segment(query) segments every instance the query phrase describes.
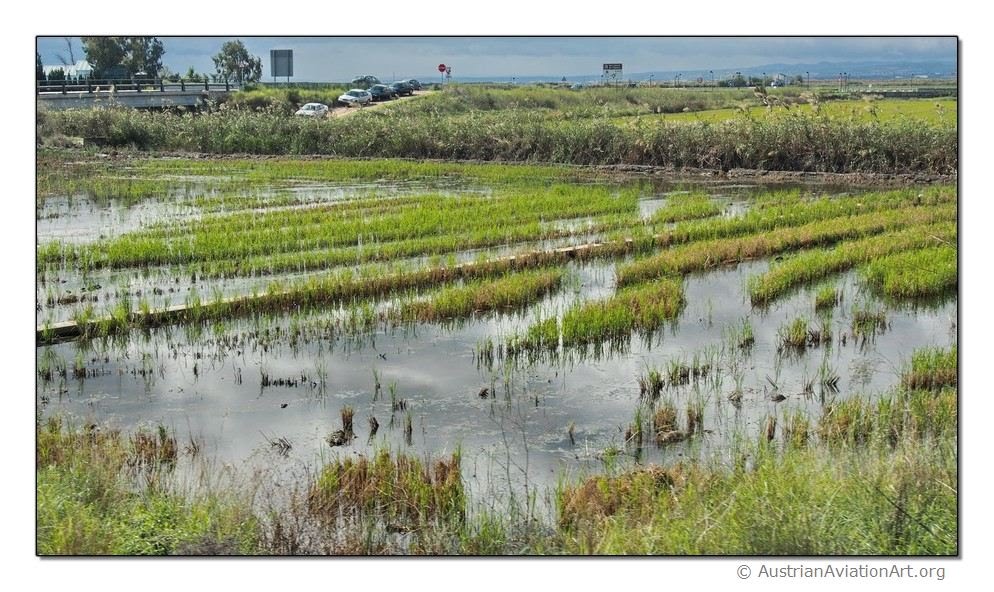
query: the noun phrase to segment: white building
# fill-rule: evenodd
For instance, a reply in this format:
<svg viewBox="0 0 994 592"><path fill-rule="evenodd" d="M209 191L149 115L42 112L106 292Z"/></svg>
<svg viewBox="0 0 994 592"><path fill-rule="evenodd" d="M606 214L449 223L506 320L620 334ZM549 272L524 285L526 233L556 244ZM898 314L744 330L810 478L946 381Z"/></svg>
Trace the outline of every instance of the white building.
<svg viewBox="0 0 994 592"><path fill-rule="evenodd" d="M56 70L61 70L65 73L65 78L69 79L84 78L90 78L92 75L92 66L85 60L80 60L72 65L60 65L42 66L47 77L52 72Z"/></svg>

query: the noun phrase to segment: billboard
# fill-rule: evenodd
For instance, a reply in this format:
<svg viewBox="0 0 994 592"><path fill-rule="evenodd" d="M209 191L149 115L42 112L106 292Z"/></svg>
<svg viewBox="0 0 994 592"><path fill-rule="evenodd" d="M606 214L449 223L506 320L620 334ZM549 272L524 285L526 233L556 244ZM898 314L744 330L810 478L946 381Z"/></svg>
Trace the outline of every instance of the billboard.
<svg viewBox="0 0 994 592"><path fill-rule="evenodd" d="M274 77L293 77L293 49L272 49L270 52L271 75Z"/></svg>

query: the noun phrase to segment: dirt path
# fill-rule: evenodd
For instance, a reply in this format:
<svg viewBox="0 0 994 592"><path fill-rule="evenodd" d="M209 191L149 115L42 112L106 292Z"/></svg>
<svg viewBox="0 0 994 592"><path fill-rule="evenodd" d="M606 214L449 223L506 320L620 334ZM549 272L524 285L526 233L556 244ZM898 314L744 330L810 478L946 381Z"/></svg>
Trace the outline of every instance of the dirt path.
<svg viewBox="0 0 994 592"><path fill-rule="evenodd" d="M418 91L413 95L405 97L399 97L389 101L380 102L376 102L364 107L331 106L329 111L328 116L334 118L347 116L356 113L373 109L379 109L407 101L430 95L438 91L428 90L423 91Z"/></svg>

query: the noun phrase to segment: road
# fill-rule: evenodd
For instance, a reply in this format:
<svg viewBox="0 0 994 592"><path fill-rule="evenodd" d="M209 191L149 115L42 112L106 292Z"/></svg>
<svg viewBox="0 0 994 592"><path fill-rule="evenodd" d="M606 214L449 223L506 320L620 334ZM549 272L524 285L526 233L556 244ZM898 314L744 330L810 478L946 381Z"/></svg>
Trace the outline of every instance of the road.
<svg viewBox="0 0 994 592"><path fill-rule="evenodd" d="M343 117L356 113L374 109L379 109L407 101L430 95L439 91L427 90L425 91L418 91L413 95L405 97L399 97L389 101L377 102L365 107L356 107L332 106L328 113L328 117Z"/></svg>

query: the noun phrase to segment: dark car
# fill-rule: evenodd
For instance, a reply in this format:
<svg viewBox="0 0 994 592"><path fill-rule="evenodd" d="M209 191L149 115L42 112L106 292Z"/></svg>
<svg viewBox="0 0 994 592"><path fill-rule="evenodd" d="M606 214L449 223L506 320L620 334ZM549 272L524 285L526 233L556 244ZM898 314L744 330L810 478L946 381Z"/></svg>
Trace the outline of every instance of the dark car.
<svg viewBox="0 0 994 592"><path fill-rule="evenodd" d="M402 81L391 83L390 87L396 92L398 96L408 96L413 95L414 89L411 85L406 82Z"/></svg>
<svg viewBox="0 0 994 592"><path fill-rule="evenodd" d="M406 81L414 90L418 91L422 90L422 86L420 82L415 79L411 79Z"/></svg>
<svg viewBox="0 0 994 592"><path fill-rule="evenodd" d="M368 90L372 96L374 101L382 101L389 100L395 97L397 93L394 89L389 86L382 84L377 84L370 87Z"/></svg>
<svg viewBox="0 0 994 592"><path fill-rule="evenodd" d="M374 76L370 75L365 76L357 77L353 79L351 84L355 88L363 89L367 89L373 85L380 84L380 80Z"/></svg>

